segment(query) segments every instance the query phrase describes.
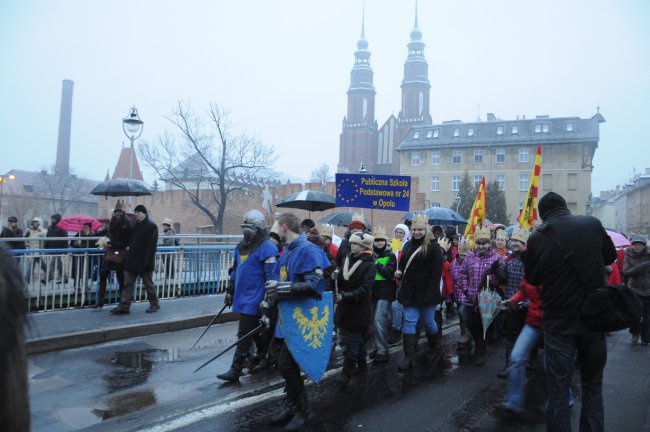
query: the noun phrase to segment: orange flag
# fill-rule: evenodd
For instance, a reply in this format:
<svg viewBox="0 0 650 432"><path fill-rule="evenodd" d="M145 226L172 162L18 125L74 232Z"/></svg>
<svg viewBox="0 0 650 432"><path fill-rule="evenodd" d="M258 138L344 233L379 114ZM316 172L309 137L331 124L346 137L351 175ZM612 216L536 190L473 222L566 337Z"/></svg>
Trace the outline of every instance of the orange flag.
<svg viewBox="0 0 650 432"><path fill-rule="evenodd" d="M537 204L538 188L541 169L541 146L538 144L534 168L530 178L529 187L525 203L518 218L519 226L524 229L531 230L533 229L535 221L537 218Z"/></svg>
<svg viewBox="0 0 650 432"><path fill-rule="evenodd" d="M486 210L486 190L485 177L482 177L479 189L470 213L470 217L468 219L468 225L467 225L464 233L464 237L469 240L471 248L474 244L474 238L475 226L478 224L483 224L485 220Z"/></svg>

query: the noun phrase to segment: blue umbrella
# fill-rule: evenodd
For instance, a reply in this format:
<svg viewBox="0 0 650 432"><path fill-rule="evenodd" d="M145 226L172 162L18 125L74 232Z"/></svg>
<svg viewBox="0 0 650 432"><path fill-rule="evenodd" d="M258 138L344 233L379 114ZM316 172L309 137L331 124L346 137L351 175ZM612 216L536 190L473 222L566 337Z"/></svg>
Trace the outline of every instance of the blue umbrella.
<svg viewBox="0 0 650 432"><path fill-rule="evenodd" d="M423 213L427 215L429 225L462 225L467 224L467 221L454 211L448 208L440 207L433 207L416 213ZM411 220L413 216L413 212L407 212L402 219L407 220Z"/></svg>

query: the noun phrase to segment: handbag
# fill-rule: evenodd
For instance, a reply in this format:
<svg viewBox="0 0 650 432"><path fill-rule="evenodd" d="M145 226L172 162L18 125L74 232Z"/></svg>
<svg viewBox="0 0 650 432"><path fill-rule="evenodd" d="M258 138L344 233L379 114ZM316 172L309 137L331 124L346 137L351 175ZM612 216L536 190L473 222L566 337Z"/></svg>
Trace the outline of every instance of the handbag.
<svg viewBox="0 0 650 432"><path fill-rule="evenodd" d="M108 248L106 252L105 259L106 263L107 262L118 264L122 264L124 260L125 252L125 250L114 249Z"/></svg>
<svg viewBox="0 0 650 432"><path fill-rule="evenodd" d="M568 252L561 240L551 234L547 237L552 241L562 254L565 260L577 274L581 282L580 289L583 295L584 300L579 314L585 327L592 331L608 333L632 327L641 321L643 306L640 300L628 286L622 285L609 285L589 290L590 283L579 269L575 261L577 257L573 251ZM547 235L552 226L548 223L545 228L539 231Z"/></svg>

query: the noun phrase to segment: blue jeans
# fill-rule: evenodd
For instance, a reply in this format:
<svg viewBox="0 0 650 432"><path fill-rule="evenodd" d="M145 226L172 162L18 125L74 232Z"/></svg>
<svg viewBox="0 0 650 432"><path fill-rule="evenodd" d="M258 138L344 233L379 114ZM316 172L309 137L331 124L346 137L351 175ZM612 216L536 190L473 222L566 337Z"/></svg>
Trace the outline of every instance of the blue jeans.
<svg viewBox="0 0 650 432"><path fill-rule="evenodd" d="M510 363L508 375L508 384L507 389L506 404L517 410L523 410L525 401L525 391L526 363L530 357L531 352L537 345L542 338L543 334L541 329L525 324L517 338L510 356Z"/></svg>
<svg viewBox="0 0 650 432"><path fill-rule="evenodd" d="M438 331L438 327L435 320L436 306L428 306L426 307L404 307L404 323L403 334L416 334L416 326L419 320L421 324L424 324L427 335L435 335Z"/></svg>
<svg viewBox="0 0 650 432"><path fill-rule="evenodd" d="M392 329L396 331L401 332L402 327L403 311L403 306L398 302L400 301L396 300L392 302Z"/></svg>
<svg viewBox="0 0 650 432"><path fill-rule="evenodd" d="M374 319L374 323L376 332L375 343L375 347L378 354L388 354L388 349L389 349L387 336L388 326L389 310L391 302L387 300L380 299L375 302Z"/></svg>
<svg viewBox="0 0 650 432"><path fill-rule="evenodd" d="M603 372L607 358L607 348L604 333L592 332L581 335L563 335L546 331L544 335L545 353L545 364L548 393L548 402L546 408L548 431L571 431L569 400L569 392L575 351L577 348L580 371L582 395L582 405L579 426L579 431L604 431L604 409L602 395Z"/></svg>

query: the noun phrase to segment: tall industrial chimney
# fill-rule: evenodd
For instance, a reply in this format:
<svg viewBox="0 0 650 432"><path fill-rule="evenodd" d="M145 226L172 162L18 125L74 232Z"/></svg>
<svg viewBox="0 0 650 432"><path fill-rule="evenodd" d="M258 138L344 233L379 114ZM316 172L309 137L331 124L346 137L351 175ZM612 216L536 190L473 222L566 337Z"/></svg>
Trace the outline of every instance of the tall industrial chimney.
<svg viewBox="0 0 650 432"><path fill-rule="evenodd" d="M56 163L55 168L55 175L69 176L70 172L69 168L70 154L72 101L74 81L65 79L62 83L62 92L58 138Z"/></svg>

